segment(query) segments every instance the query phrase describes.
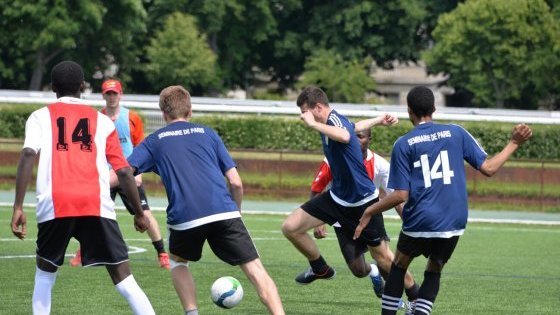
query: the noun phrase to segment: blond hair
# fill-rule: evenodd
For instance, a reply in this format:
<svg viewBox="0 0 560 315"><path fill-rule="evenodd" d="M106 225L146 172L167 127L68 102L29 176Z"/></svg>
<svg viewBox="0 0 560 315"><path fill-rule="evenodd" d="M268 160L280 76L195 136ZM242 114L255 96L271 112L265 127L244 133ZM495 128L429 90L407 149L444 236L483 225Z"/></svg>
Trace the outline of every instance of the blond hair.
<svg viewBox="0 0 560 315"><path fill-rule="evenodd" d="M159 101L159 106L162 112L164 112L170 119L187 118L190 116L191 106L191 97L189 92L182 86L177 85L165 88L161 91Z"/></svg>

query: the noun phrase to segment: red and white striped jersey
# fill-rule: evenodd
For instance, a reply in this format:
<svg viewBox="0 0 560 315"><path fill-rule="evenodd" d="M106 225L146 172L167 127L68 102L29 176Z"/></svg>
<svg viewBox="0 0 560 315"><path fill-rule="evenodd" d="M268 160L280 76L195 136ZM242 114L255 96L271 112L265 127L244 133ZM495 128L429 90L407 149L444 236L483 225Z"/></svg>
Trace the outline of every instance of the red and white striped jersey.
<svg viewBox="0 0 560 315"><path fill-rule="evenodd" d="M129 166L122 153L117 132L113 123L107 116L84 104L79 99L63 96L54 103L33 112L26 122L24 148L31 148L40 155L37 177L37 222L39 223L57 218L84 216L99 216L111 219L116 219L113 202L110 197L109 174L108 162L114 170Z"/></svg>
<svg viewBox="0 0 560 315"><path fill-rule="evenodd" d="M372 151L368 148L366 159L364 159L364 163L368 177L374 182L376 189L383 188L388 194L394 190L387 188L390 166L389 162L385 159ZM332 174L326 157L321 164L311 185L311 192L319 193L329 188L332 180Z"/></svg>

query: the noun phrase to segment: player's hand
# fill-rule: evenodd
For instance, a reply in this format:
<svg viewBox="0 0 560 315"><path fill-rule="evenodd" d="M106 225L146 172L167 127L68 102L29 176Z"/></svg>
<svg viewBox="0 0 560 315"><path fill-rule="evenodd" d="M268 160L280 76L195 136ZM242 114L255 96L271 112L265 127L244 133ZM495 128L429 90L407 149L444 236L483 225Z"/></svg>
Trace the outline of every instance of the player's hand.
<svg viewBox="0 0 560 315"><path fill-rule="evenodd" d="M326 237L327 236L326 225L324 224L315 228L313 232L315 238L317 239L321 239Z"/></svg>
<svg viewBox="0 0 560 315"><path fill-rule="evenodd" d="M27 231L26 226L26 216L22 209L20 208L14 208L14 211L12 217L11 224L11 228L12 232L16 237L20 239L24 239L26 235Z"/></svg>
<svg viewBox="0 0 560 315"><path fill-rule="evenodd" d="M511 139L512 142L518 145L520 145L527 141L532 135L532 131L527 125L523 124L518 124L518 125L514 127L512 134Z"/></svg>
<svg viewBox="0 0 560 315"><path fill-rule="evenodd" d="M143 214L138 214L134 215L134 225L136 230L142 233L146 231L148 229L150 225L150 221L148 217L142 213Z"/></svg>
<svg viewBox="0 0 560 315"><path fill-rule="evenodd" d="M359 223L355 231L353 238L355 240L359 238L364 228L367 226L371 219L372 215L371 213L366 210L363 214L359 221Z"/></svg>
<svg viewBox="0 0 560 315"><path fill-rule="evenodd" d="M382 125L387 126L391 126L397 124L399 121L398 117L395 116L390 114L385 114L381 123Z"/></svg>
<svg viewBox="0 0 560 315"><path fill-rule="evenodd" d="M304 122L307 126L311 127L316 123L315 119L313 115L310 111L306 111L302 113L301 113L300 117Z"/></svg>

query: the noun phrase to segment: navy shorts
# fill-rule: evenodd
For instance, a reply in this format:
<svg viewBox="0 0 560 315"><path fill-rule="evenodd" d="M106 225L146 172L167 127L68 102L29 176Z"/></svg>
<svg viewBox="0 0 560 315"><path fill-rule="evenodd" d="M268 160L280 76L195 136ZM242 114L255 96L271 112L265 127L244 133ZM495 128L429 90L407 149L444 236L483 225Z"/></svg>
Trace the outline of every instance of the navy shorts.
<svg viewBox="0 0 560 315"><path fill-rule="evenodd" d="M118 186L110 189L110 195L113 201L115 200L117 194L119 195L124 205L130 214L134 215L135 214L133 210L132 204L129 202L128 198L121 188ZM143 185L139 185L141 186L138 186L138 191L140 198L141 206L143 210L150 210L147 198Z"/></svg>
<svg viewBox="0 0 560 315"><path fill-rule="evenodd" d="M79 241L81 250L82 262L82 266L117 264L128 260L128 250L119 228L117 221L101 217L93 216L85 216L81 217L76 217L58 218L44 222L38 224L37 251L37 255L47 261L56 266L63 266L65 253L70 240L73 237Z"/></svg>
<svg viewBox="0 0 560 315"><path fill-rule="evenodd" d="M459 236L454 236L450 238L430 238L412 237L405 234L401 231L397 245L397 249L404 254L411 257L416 257L422 255L442 265L444 265L450 258L459 240Z"/></svg>
<svg viewBox="0 0 560 315"><path fill-rule="evenodd" d="M301 208L310 215L330 225L339 222L341 226L341 233L345 233L351 239L362 215L367 207L380 200L377 198L363 205L355 207L347 207L337 204L332 198L329 191L327 191L311 199L302 205ZM375 247L381 244L387 237L382 214L377 214L372 217L369 223L364 229L359 239L353 241L355 242L362 242L367 245Z"/></svg>
<svg viewBox="0 0 560 315"><path fill-rule="evenodd" d="M209 246L218 258L231 265L240 265L251 261L259 257L257 250L241 218L233 218L209 223L186 230L179 230L169 229L169 253L190 261L196 261L200 260L204 243L208 241Z"/></svg>

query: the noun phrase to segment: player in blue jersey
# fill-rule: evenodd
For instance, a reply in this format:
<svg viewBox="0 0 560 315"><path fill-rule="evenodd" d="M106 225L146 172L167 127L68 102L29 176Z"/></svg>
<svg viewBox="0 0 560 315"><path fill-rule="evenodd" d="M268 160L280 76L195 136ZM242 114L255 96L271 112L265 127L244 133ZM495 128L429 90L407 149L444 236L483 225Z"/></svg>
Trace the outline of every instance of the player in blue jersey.
<svg viewBox="0 0 560 315"><path fill-rule="evenodd" d="M418 298L409 310L407 314L430 314L439 289L441 273L442 269L453 253L459 238L463 233L467 223L468 207L464 160L486 176L493 176L517 149L522 144L532 136L532 130L522 123L514 127L510 140L499 154L487 159L487 154L474 138L461 126L450 124L437 124L432 121L432 115L435 110L433 92L425 87L415 87L409 92L407 99L409 116L415 128L397 140L392 151L390 175L388 186L395 190L379 202L366 209L355 232L354 238L360 237L371 219L400 203L406 201L402 215L403 223L394 260L382 299L382 314L396 314L398 302L403 290L403 278L412 260L419 255L424 255L428 260Z"/></svg>
<svg viewBox="0 0 560 315"><path fill-rule="evenodd" d="M381 125L389 126L399 122L395 116L387 115L361 121L355 125L330 107L327 96L319 87L307 87L298 95L297 104L302 113L301 118L307 126L320 132L322 140L324 155L328 161L333 178L331 188L326 192L319 195L305 203L289 215L282 225L282 232L309 261L310 268L296 277L296 282L300 284L308 284L318 279L329 279L335 276L335 270L326 263L319 250L315 241L308 235L308 231L325 223L332 225L337 222L341 225L341 230L349 241L348 245L356 249L354 255L363 255L362 248L368 249L382 271L389 273L392 260L392 255L385 240L386 234L382 214L375 216L360 239L352 241L353 233L364 210L378 200L378 192L365 169L360 143L354 132L370 129L372 126ZM361 270L353 269L353 273L358 277L365 277L369 275L372 280L376 294L381 295L382 289L376 281L380 280L376 266L363 263ZM414 286L413 276L408 275L409 288ZM346 250L342 248L343 255L347 256Z"/></svg>
<svg viewBox="0 0 560 315"><path fill-rule="evenodd" d="M136 148L128 159L131 166L136 169L137 173L154 172L160 176L165 187L169 204L167 208L167 221L169 232L169 243L170 263L174 285L186 315L197 315L198 310L194 280L188 265L190 261L197 261L201 258L203 245L207 241L215 254L223 261L233 265L239 265L255 287L260 298L271 314L284 314L282 303L275 284L263 266L252 240L241 218L240 208L243 194L242 182L235 165L220 137L209 127L189 122L192 112L189 92L181 86L171 86L161 91L159 105L167 125L151 134Z"/></svg>

